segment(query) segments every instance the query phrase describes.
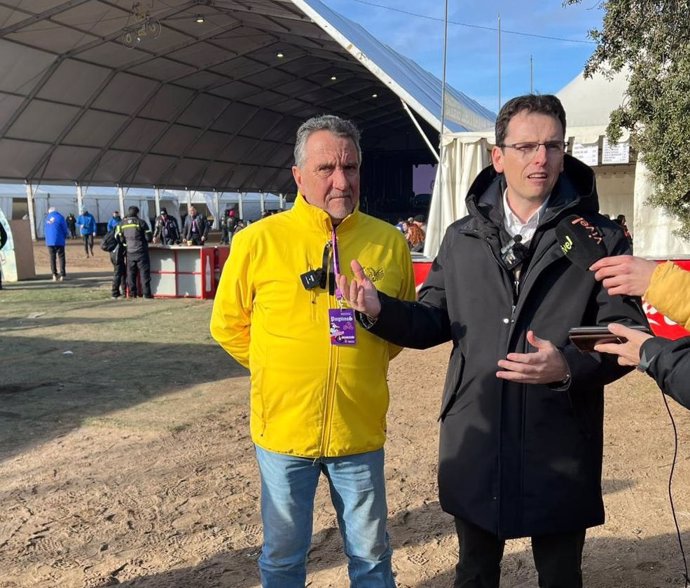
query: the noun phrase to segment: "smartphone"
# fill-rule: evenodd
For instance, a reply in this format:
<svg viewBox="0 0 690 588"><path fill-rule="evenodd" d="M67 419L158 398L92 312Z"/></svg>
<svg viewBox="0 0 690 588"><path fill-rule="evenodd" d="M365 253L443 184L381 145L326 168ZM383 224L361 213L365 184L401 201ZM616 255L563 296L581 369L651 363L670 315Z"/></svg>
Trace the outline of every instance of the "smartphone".
<svg viewBox="0 0 690 588"><path fill-rule="evenodd" d="M606 326L585 326L583 327L574 327L569 330L569 339L579 350L587 352L594 351L594 346L600 343L623 343L627 340L610 332ZM623 325L632 329L646 333L650 332L648 328L641 325Z"/></svg>

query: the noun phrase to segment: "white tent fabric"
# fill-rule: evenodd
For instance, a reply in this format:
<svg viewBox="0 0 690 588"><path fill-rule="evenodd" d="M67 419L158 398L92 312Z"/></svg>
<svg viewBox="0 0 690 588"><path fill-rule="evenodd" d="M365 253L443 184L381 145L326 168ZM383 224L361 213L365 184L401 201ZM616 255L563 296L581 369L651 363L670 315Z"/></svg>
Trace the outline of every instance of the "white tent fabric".
<svg viewBox="0 0 690 588"><path fill-rule="evenodd" d="M635 253L655 260L680 259L690 259L690 243L675 236L673 232L680 224L678 220L668 215L661 208L649 206L646 202L653 185L649 176L649 170L639 159L635 171L635 193L634 198L635 208L634 243Z"/></svg>
<svg viewBox="0 0 690 588"><path fill-rule="evenodd" d="M213 219L212 229L216 230L220 227L219 216L220 218L219 204L215 193L204 192L203 194L204 200Z"/></svg>
<svg viewBox="0 0 690 588"><path fill-rule="evenodd" d="M0 210L4 214L5 218L11 219L12 215L13 197L11 196L0 196Z"/></svg>
<svg viewBox="0 0 690 588"><path fill-rule="evenodd" d="M441 159L432 197L428 219L424 250L424 255L432 259L437 253L444 234L449 225L467 214L465 198L472 182L481 170L490 163L489 150L489 141L494 142L494 133L469 133L445 134L442 139Z"/></svg>

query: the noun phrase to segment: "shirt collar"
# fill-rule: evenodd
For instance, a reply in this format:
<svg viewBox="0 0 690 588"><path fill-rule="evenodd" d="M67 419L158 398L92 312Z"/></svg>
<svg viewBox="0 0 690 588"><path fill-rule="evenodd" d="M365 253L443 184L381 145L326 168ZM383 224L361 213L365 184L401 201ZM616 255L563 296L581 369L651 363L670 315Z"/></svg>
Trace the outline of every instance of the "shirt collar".
<svg viewBox="0 0 690 588"><path fill-rule="evenodd" d="M522 244L531 240L539 224L541 218L547 207L551 195L546 198L538 210L524 223L517 217L511 209L507 197L507 187L503 192L503 205L504 215L503 219L504 227L511 237L513 237L519 234L522 238Z"/></svg>

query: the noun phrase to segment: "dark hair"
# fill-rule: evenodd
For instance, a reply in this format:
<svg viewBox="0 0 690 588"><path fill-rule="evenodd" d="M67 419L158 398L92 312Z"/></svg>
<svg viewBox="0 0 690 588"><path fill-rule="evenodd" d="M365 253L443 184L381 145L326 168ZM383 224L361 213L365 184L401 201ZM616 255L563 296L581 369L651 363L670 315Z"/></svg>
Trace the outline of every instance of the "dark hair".
<svg viewBox="0 0 690 588"><path fill-rule="evenodd" d="M360 144L360 133L356 126L351 121L332 115L323 115L308 119L299 128L296 135L296 140L294 151L295 165L300 168L304 163L306 141L312 133L322 130L326 130L339 137L349 138L354 143L358 156L359 162L361 165L362 156Z"/></svg>
<svg viewBox="0 0 690 588"><path fill-rule="evenodd" d="M566 128L566 117L564 109L559 99L553 95L549 95L527 94L522 96L515 97L504 104L500 111L495 124L495 133L496 145L500 147L503 146L506 137L508 125L514 116L523 111L551 116L559 120L561 124L564 135Z"/></svg>
<svg viewBox="0 0 690 588"><path fill-rule="evenodd" d="M128 209L128 216L137 216L139 213L139 208L136 206L130 206Z"/></svg>
<svg viewBox="0 0 690 588"><path fill-rule="evenodd" d="M167 214L167 209L165 207L161 207L160 210L160 214Z"/></svg>

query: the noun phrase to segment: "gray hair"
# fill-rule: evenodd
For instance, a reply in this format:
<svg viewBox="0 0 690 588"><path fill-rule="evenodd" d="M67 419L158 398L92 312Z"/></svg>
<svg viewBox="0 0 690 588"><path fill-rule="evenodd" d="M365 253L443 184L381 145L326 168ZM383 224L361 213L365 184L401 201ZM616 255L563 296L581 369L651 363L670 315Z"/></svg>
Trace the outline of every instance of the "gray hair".
<svg viewBox="0 0 690 588"><path fill-rule="evenodd" d="M295 166L300 167L304 164L305 156L305 146L308 139L312 133L323 130L326 130L339 137L348 138L353 141L357 150L359 163L361 164L362 158L362 153L359 141L360 139L360 132L352 122L334 115L320 115L322 116L313 117L304 122L297 131L294 152Z"/></svg>

